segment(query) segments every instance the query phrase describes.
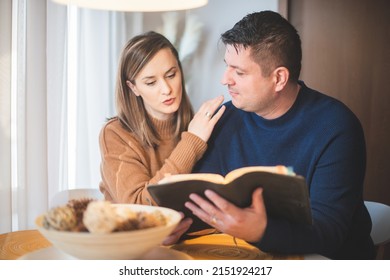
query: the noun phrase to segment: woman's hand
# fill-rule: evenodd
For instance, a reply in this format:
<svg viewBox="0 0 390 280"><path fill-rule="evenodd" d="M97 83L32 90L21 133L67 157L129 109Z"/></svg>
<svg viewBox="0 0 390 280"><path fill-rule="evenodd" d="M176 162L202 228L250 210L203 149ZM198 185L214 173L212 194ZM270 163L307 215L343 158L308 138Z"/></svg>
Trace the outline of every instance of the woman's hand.
<svg viewBox="0 0 390 280"><path fill-rule="evenodd" d="M225 106L222 106L215 114L215 112L222 103L224 99L223 95L210 100L209 100L202 104L200 108L192 120L189 125L188 131L194 134L206 142L208 141L210 137L215 125L221 117L225 110Z"/></svg>
<svg viewBox="0 0 390 280"><path fill-rule="evenodd" d="M187 218L183 219L184 217L184 215L181 211L180 214L182 217L182 219L178 225L170 235L163 241L162 245L169 246L167 245L172 245L178 242L178 241L183 234L188 230L192 223L193 222L191 218Z"/></svg>

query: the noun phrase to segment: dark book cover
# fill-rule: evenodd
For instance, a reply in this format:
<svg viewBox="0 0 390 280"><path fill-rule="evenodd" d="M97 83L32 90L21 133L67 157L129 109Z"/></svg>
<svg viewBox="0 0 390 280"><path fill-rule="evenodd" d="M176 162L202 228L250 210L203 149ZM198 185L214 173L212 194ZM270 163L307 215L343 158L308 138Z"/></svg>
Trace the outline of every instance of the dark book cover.
<svg viewBox="0 0 390 280"><path fill-rule="evenodd" d="M194 221L188 232L194 232L212 227L192 214L184 205L185 201L190 201L189 196L191 193L195 193L205 198L204 191L207 189L213 190L221 196L241 208L250 206L252 198L252 194L255 189L259 187L263 187L263 195L268 217L290 221L288 222L312 225L312 220L308 189L305 179L301 176L297 175L293 176L261 171L257 171L244 174L230 182L225 184L219 184L199 179L152 185L148 185L148 190L152 197L159 206L170 208L184 213L186 217L191 217Z"/></svg>

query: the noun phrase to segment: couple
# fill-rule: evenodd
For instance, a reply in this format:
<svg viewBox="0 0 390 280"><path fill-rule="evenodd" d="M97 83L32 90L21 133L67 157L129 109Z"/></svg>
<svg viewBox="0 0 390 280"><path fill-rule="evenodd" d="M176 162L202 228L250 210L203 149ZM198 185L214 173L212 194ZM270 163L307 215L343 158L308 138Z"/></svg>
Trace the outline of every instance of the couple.
<svg viewBox="0 0 390 280"><path fill-rule="evenodd" d="M363 132L359 121L345 105L334 99L309 88L299 79L302 55L300 38L295 28L279 14L271 11L263 11L247 15L229 30L222 34L221 39L226 48L224 57L226 68L221 81L227 86L232 100L222 105L224 97L218 97L204 103L194 115L185 89L182 69L176 49L166 38L156 32L149 32L132 38L123 49L119 64L116 89L117 116L108 121L102 129L100 137L102 181L100 187L106 199L114 202L147 204L154 203L146 188L147 184L155 184L168 173L175 174L198 172L226 174L237 167L259 165L282 165L293 166L295 172L306 178L309 188L313 219L313 226L293 224L267 216L262 196L261 186L253 193L251 206L243 209L236 207L211 191L206 191L205 195L210 201L193 194L186 205L195 215L220 231L245 240L266 252L293 254L317 253L333 259L374 259L374 247L370 237L371 221L363 200L363 182L365 171L365 145ZM173 234L164 243L173 244L186 232L192 221L184 216L182 221Z"/></svg>

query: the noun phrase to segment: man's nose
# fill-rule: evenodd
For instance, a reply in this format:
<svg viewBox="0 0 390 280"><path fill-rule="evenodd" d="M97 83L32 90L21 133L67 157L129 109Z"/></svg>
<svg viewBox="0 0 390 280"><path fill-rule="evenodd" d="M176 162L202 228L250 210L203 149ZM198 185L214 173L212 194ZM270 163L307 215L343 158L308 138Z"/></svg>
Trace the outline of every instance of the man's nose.
<svg viewBox="0 0 390 280"><path fill-rule="evenodd" d="M220 83L224 85L228 85L232 84L232 81L230 73L228 69L227 68L224 72L220 82L222 82Z"/></svg>

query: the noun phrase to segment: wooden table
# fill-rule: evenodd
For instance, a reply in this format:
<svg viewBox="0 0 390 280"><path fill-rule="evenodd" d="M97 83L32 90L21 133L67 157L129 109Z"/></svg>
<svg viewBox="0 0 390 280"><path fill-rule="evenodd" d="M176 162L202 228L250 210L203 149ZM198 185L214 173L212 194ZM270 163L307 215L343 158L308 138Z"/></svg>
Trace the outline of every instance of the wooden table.
<svg viewBox="0 0 390 280"><path fill-rule="evenodd" d="M294 255L280 255L264 253L257 248L240 239L234 239L232 236L224 234L213 234L211 235L207 235L184 241L184 242L171 246L174 249L185 253L189 255L194 259L207 260L270 260L274 259L281 260L295 260L304 259L304 256Z"/></svg>
<svg viewBox="0 0 390 280"><path fill-rule="evenodd" d="M181 243L171 246L172 249L185 253L194 259L201 259L220 260L229 259L233 260L268 259L290 259L295 260L304 259L304 256L267 254L254 247L242 240L238 239L234 240L231 236L224 234L215 234L200 237L185 241ZM52 247L52 244L36 230L25 230L6 233L0 235L0 260L15 260L26 254L37 250Z"/></svg>
<svg viewBox="0 0 390 280"><path fill-rule="evenodd" d="M36 230L25 230L21 231L17 231L3 234L0 235L0 260L14 260L20 257L25 254L32 252L36 250L46 248L52 246L52 244Z"/></svg>

